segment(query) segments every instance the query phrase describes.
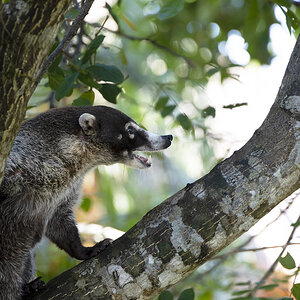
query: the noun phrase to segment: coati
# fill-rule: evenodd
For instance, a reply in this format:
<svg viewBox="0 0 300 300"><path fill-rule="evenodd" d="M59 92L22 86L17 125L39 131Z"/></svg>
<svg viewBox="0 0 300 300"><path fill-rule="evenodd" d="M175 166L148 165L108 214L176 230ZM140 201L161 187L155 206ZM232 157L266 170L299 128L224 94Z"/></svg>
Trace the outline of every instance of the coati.
<svg viewBox="0 0 300 300"><path fill-rule="evenodd" d="M23 123L16 138L8 159L3 180L0 186L0 300L22 299L22 289L34 276L34 248L44 235L74 258L82 260L95 256L105 247L105 242L100 242L92 247L84 247L80 240L74 217L73 207L80 199L83 178L86 172L97 165L110 165L116 163L122 163L129 166L142 169L150 167L151 163L143 157L133 151L156 151L164 149L170 146L172 139L172 135L158 135L147 132L129 117L118 110L109 107L101 106L87 107L83 106L53 109L39 115Z"/></svg>

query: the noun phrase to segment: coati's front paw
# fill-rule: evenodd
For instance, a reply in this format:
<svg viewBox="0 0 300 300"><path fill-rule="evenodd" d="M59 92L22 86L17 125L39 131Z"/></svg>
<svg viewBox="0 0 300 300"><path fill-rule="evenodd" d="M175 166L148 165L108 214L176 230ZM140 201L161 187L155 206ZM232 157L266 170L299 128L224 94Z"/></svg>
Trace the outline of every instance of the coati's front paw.
<svg viewBox="0 0 300 300"><path fill-rule="evenodd" d="M92 247L88 247L84 249L86 249L86 258L82 258L84 259L88 259L95 256L105 249L109 245L111 244L113 240L108 238L105 239L99 242Z"/></svg>

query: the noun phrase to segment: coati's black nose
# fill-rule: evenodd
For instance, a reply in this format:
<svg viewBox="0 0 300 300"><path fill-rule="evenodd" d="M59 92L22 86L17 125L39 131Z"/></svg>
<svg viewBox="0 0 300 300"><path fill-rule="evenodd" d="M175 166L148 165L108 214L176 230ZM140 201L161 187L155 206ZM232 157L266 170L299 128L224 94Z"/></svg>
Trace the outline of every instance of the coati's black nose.
<svg viewBox="0 0 300 300"><path fill-rule="evenodd" d="M162 136L163 138L169 140L171 142L173 140L173 136L171 135L166 135Z"/></svg>

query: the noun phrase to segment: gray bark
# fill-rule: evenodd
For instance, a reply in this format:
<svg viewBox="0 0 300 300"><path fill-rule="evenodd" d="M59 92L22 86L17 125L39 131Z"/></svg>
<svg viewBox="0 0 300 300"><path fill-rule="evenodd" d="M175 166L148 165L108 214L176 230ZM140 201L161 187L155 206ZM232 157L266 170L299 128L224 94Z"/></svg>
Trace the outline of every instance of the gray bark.
<svg viewBox="0 0 300 300"><path fill-rule="evenodd" d="M47 284L46 289L38 294L34 299L151 299L167 288L184 278L248 230L260 219L279 203L300 187L300 40L298 38L275 102L262 126L257 130L247 144L229 158L220 163L207 175L184 188L152 210L138 223L97 257L84 262L56 277Z"/></svg>
<svg viewBox="0 0 300 300"><path fill-rule="evenodd" d="M44 61L47 57L52 46L53 46L59 25L63 18L72 0L27 1L19 0L12 0L7 4L0 3L0 113L0 183L2 179L7 158L16 135L24 118L28 101L36 86L36 80L42 67Z"/></svg>
<svg viewBox="0 0 300 300"><path fill-rule="evenodd" d="M167 288L185 277L245 232L276 205L300 186L300 77L300 43L298 39L276 100L268 116L263 124L245 146L212 170L209 174L184 188L148 213L141 221L97 257L82 263L49 282L46 288L34 299L80 299L87 297L94 299L151 299ZM28 100L33 92L38 75L54 41L58 26L72 0L29 1L12 0L6 4L0 4L0 112L0 178L2 177L7 157L16 134L24 117Z"/></svg>

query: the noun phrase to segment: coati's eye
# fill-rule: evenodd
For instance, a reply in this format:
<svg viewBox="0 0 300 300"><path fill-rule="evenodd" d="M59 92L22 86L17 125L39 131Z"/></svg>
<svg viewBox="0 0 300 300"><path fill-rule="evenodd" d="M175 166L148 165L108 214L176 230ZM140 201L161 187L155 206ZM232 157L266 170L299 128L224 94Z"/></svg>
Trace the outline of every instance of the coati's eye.
<svg viewBox="0 0 300 300"><path fill-rule="evenodd" d="M127 129L128 134L134 134L134 130L132 126L129 126Z"/></svg>

